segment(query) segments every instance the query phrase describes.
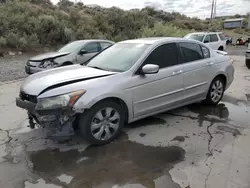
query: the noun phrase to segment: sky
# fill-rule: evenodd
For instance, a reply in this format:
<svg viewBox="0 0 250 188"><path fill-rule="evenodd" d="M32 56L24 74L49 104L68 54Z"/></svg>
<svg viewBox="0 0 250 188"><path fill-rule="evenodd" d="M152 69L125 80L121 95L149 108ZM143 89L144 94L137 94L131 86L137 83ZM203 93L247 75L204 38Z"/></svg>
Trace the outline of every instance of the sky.
<svg viewBox="0 0 250 188"><path fill-rule="evenodd" d="M163 10L169 12L176 11L174 12L179 12L188 16L193 17L205 18L210 17L211 8L212 0L80 0L85 4L96 4L105 7L117 6L118 7L126 10L136 8L142 8L146 6L151 6L157 9ZM216 15L221 16L239 14L245 14L250 11L250 0L217 0L217 4ZM55 3L59 0L51 0Z"/></svg>

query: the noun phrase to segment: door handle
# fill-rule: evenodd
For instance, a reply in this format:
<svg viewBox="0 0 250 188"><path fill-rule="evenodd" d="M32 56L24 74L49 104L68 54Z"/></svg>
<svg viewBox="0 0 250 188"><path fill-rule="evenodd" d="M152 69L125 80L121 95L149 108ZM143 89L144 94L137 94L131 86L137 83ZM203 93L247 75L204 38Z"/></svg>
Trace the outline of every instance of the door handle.
<svg viewBox="0 0 250 188"><path fill-rule="evenodd" d="M204 65L209 66L211 66L215 63L211 62L208 62Z"/></svg>
<svg viewBox="0 0 250 188"><path fill-rule="evenodd" d="M175 71L171 74L174 75L182 74L184 72L181 70L177 71Z"/></svg>

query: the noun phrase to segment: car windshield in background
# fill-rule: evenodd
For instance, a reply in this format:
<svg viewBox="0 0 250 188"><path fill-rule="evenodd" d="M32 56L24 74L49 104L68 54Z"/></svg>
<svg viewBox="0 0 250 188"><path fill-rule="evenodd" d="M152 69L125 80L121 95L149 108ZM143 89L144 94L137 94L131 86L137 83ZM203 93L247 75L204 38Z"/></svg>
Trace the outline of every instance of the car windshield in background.
<svg viewBox="0 0 250 188"><path fill-rule="evenodd" d="M202 42L204 38L205 35L201 34L193 34L189 35L185 38L196 40Z"/></svg>
<svg viewBox="0 0 250 188"><path fill-rule="evenodd" d="M87 66L115 72L123 72L129 70L137 61L148 47L149 45L145 44L125 43L119 43L112 46L106 50L101 53L90 61L87 65Z"/></svg>
<svg viewBox="0 0 250 188"><path fill-rule="evenodd" d="M67 44L57 51L60 52L74 52L81 48L83 46L83 42L79 41L74 41L76 42L72 42L68 44Z"/></svg>

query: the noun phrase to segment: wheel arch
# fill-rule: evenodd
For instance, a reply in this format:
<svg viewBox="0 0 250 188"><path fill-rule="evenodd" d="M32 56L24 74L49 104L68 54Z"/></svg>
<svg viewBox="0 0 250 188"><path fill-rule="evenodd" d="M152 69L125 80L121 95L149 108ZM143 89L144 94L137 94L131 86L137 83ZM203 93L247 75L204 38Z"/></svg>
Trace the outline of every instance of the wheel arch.
<svg viewBox="0 0 250 188"><path fill-rule="evenodd" d="M73 65L74 64L70 61L67 61L63 63L62 64L61 66Z"/></svg>
<svg viewBox="0 0 250 188"><path fill-rule="evenodd" d="M99 101L92 102L91 105L88 105L88 109L92 108L93 106L105 101L111 101L115 102L123 107L123 108L125 112L125 123L128 123L130 114L129 115L129 110L128 105L124 100L119 97L115 96L106 96L108 97L104 97L97 100Z"/></svg>
<svg viewBox="0 0 250 188"><path fill-rule="evenodd" d="M226 88L227 82L227 78L225 74L221 73L220 73L216 75L213 80L219 77L220 78L224 81L225 86ZM212 80L211 84L213 82Z"/></svg>

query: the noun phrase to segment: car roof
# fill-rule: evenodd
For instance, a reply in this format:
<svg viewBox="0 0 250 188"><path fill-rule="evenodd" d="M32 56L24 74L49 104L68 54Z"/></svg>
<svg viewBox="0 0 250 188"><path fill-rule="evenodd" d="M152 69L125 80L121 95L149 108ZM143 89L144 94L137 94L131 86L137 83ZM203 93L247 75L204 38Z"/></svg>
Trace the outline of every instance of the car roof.
<svg viewBox="0 0 250 188"><path fill-rule="evenodd" d="M170 37L154 37L152 38L142 38L129 40L118 42L121 43L132 43L137 44L135 43L140 44L149 44L149 45L157 43L166 42L170 42L185 41L191 41L184 38Z"/></svg>
<svg viewBox="0 0 250 188"><path fill-rule="evenodd" d="M193 33L188 33L191 34L221 34L223 32L195 32Z"/></svg>
<svg viewBox="0 0 250 188"><path fill-rule="evenodd" d="M88 39L86 40L81 40L71 41L74 42L80 42L84 43L91 42L106 42L115 43L113 41L100 39Z"/></svg>

